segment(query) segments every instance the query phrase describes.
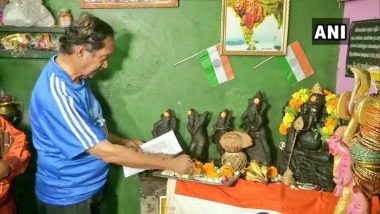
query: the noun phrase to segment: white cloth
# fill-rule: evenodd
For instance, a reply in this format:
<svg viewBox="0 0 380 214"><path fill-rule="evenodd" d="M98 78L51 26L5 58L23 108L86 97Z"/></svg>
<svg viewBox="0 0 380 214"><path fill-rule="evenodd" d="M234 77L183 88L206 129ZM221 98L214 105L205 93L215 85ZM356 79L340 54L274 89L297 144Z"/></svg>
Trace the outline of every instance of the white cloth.
<svg viewBox="0 0 380 214"><path fill-rule="evenodd" d="M42 3L41 0L11 0L6 6L3 13L3 21L4 25L19 26L32 27L30 26L43 27L50 27L54 25L54 19L52 15Z"/></svg>

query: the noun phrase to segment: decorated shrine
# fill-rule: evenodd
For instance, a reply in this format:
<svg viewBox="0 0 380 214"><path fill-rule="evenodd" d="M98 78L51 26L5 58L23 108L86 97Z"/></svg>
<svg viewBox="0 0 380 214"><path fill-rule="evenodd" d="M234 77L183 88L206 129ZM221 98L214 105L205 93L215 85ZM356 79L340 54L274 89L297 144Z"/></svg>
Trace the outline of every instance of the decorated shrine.
<svg viewBox="0 0 380 214"><path fill-rule="evenodd" d="M270 214L287 213L366 214L379 212L380 172L380 56L380 1L376 0L156 0L68 0L64 1L0 0L0 123L0 149L0 213L40 214L67 213L143 214L266 213Z"/></svg>

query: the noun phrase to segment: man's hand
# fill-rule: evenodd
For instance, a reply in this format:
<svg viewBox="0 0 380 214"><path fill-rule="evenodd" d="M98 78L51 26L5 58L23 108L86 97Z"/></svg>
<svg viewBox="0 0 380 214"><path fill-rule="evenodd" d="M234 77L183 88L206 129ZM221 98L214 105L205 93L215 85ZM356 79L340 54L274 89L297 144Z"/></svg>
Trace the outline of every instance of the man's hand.
<svg viewBox="0 0 380 214"><path fill-rule="evenodd" d="M9 132L0 128L0 140L1 158L4 158L8 151L11 147L13 144L13 140ZM2 179L6 177L11 173L11 169L9 165L6 161L2 160L0 160L0 179Z"/></svg>
<svg viewBox="0 0 380 214"><path fill-rule="evenodd" d="M2 179L6 177L11 173L11 169L7 163L3 160L0 160L0 179Z"/></svg>
<svg viewBox="0 0 380 214"><path fill-rule="evenodd" d="M137 152L142 152L141 148L140 146L145 142L143 142L139 140L133 140L125 139L124 141L124 145L129 148L136 151Z"/></svg>
<svg viewBox="0 0 380 214"><path fill-rule="evenodd" d="M120 137L114 134L110 133L109 134L107 137L108 141L114 144L116 144L124 146L128 148L137 152L142 152L140 146L141 144L142 146L143 142L139 140L132 140Z"/></svg>
<svg viewBox="0 0 380 214"><path fill-rule="evenodd" d="M0 141L1 157L3 158L6 154L13 144L13 140L8 131L1 129L0 130Z"/></svg>
<svg viewBox="0 0 380 214"><path fill-rule="evenodd" d="M172 170L181 174L192 174L195 168L195 165L188 155L181 155L179 156L169 160L168 170Z"/></svg>

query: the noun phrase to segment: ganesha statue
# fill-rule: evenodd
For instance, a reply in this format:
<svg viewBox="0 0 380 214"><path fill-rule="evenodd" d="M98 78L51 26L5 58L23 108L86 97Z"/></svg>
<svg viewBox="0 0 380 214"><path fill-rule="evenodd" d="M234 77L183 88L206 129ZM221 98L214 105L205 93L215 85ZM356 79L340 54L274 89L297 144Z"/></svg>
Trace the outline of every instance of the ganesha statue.
<svg viewBox="0 0 380 214"><path fill-rule="evenodd" d="M198 160L202 162L207 162L209 157L208 155L209 143L207 133L208 118L209 112L207 111L206 110L203 114L199 113L193 109L191 109L187 111L188 117L187 129L191 136L190 153L191 158Z"/></svg>
<svg viewBox="0 0 380 214"><path fill-rule="evenodd" d="M246 133L253 139L254 145L247 147L245 151L248 156L249 161L256 160L262 165L271 166L271 150L268 141L266 132L265 115L264 115L267 105L264 100L263 93L260 91L258 91L255 96L248 100L248 106L245 112L242 114L241 119L242 123L241 126Z"/></svg>
<svg viewBox="0 0 380 214"><path fill-rule="evenodd" d="M169 109L161 114L161 119L155 123L153 128L152 133L153 137L155 138L172 130L173 130L175 134L177 131L177 119L174 114L174 112L170 109Z"/></svg>
<svg viewBox="0 0 380 214"><path fill-rule="evenodd" d="M299 107L299 115L302 119L304 123L303 127L299 130L296 130L292 125L286 130L287 142L285 148L285 158L287 163L289 163L289 167L293 174L295 180L299 182L316 184L322 189L326 191L330 191L334 189L333 174L333 156L329 154L328 144L325 141L327 136L332 135L339 122L335 118L333 110L326 107L331 104L329 99L336 99L336 96L326 90L324 92L317 83L311 90L301 89L300 91L304 90L305 96L303 96L304 103L298 106ZM293 103L298 101L291 100L289 105L286 110L293 107ZM286 118L290 113L286 113L284 118ZM297 95L297 92L292 95ZM294 109L297 113L298 110Z"/></svg>
<svg viewBox="0 0 380 214"><path fill-rule="evenodd" d="M233 130L232 127L232 120L231 111L227 109L225 109L225 110L219 113L219 116L215 125L214 124L214 129L210 137L211 137L211 142L215 144L216 146L216 156L215 161L216 165L221 165L221 159L224 152L224 150L221 145L220 142L221 137L226 133Z"/></svg>

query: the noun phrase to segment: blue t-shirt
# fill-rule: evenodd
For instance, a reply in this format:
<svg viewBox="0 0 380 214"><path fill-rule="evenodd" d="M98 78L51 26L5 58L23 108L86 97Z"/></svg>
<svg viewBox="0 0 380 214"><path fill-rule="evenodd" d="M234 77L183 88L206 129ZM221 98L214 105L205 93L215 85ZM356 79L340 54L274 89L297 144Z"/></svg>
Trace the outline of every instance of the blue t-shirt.
<svg viewBox="0 0 380 214"><path fill-rule="evenodd" d="M79 84L73 83L65 71L55 63L55 57L52 57L48 63L44 68L33 90L30 105L30 119L32 131L33 144L37 151L38 157L38 166L36 176L36 192L38 199L47 204L60 205L68 205L81 202L89 198L101 189L106 181L108 170L108 165L102 160L86 152L86 150L106 139L105 126L105 121L103 117L101 108L97 100L89 88L87 81L82 78Z"/></svg>

